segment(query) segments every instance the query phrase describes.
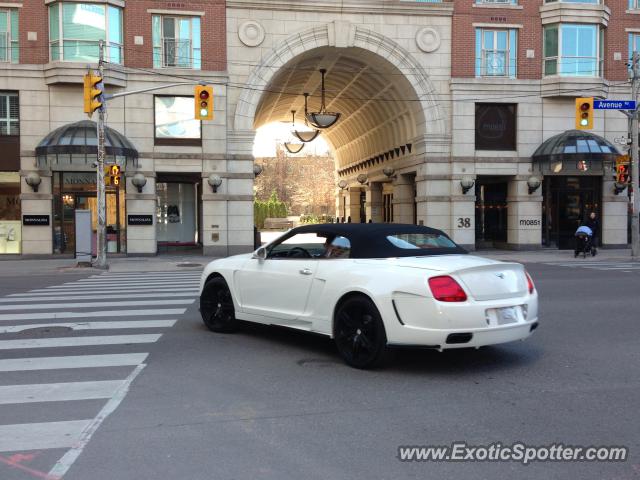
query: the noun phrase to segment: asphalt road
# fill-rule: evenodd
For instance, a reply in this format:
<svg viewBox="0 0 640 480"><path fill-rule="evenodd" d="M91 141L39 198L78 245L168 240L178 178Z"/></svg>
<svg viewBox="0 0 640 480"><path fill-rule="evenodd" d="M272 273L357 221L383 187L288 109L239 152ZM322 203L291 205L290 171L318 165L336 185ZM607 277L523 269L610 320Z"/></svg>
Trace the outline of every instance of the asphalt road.
<svg viewBox="0 0 640 480"><path fill-rule="evenodd" d="M103 422L65 476L65 480L220 479L487 479L598 479L623 480L640 478L640 297L640 270L599 270L532 264L527 267L541 296L540 327L528 341L487 348L442 353L416 350L399 351L394 362L382 371L357 371L341 363L330 340L291 331L246 325L239 334L225 335L210 333L202 324L194 302L156 342L144 345L145 366L116 410ZM424 462L408 463L397 460L398 445L448 445L458 440L473 445L524 443L537 447L558 442L568 445L622 445L630 448L630 459L621 463L556 463ZM0 405L0 424L48 421L53 411L60 420L93 417L105 400L84 400L76 402L49 402L26 405ZM41 449L0 454L0 480L42 479L65 451ZM0 372L0 385L94 380L94 375L73 369L60 372L38 371L22 374ZM0 296L75 280L80 277L78 275L18 277L0 280ZM0 350L0 359L38 355L118 353L141 351L126 345L37 350L28 354ZM112 367L100 380L120 379L129 374L132 368Z"/></svg>

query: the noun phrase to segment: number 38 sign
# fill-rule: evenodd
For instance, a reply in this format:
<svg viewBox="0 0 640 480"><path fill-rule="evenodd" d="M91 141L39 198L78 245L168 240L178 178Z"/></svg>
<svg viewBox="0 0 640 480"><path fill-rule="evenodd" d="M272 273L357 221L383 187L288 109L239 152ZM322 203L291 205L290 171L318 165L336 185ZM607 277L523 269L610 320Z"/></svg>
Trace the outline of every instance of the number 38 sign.
<svg viewBox="0 0 640 480"><path fill-rule="evenodd" d="M460 217L458 218L457 219L457 228L470 228L471 226L471 219L468 217Z"/></svg>

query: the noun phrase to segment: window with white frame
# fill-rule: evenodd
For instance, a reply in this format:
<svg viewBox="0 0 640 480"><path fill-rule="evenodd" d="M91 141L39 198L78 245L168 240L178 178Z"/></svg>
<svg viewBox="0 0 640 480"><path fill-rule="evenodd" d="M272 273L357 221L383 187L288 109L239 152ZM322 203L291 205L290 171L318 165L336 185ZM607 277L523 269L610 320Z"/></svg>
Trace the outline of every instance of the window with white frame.
<svg viewBox="0 0 640 480"><path fill-rule="evenodd" d="M99 55L99 40L104 40L106 45L105 58L108 62L121 64L123 60L123 18L122 9L114 6L94 3L81 3L59 2L49 6L49 31L50 57L51 61L92 62L97 62Z"/></svg>
<svg viewBox="0 0 640 480"><path fill-rule="evenodd" d="M602 76L602 56L604 41L603 31L598 25L576 24L558 24L545 26L543 43L544 55L544 75L574 76Z"/></svg>
<svg viewBox="0 0 640 480"><path fill-rule="evenodd" d="M0 136L16 136L20 134L19 123L19 100L18 93L12 92L4 92L0 91Z"/></svg>
<svg viewBox="0 0 640 480"><path fill-rule="evenodd" d="M154 68L172 67L176 68L201 69L201 46L200 17L160 15L154 15L152 19L153 45L153 62Z"/></svg>
<svg viewBox="0 0 640 480"><path fill-rule="evenodd" d="M487 76L492 77L500 76L505 77L515 78L517 71L517 30L513 29L504 29L478 28L476 31L476 76L481 77Z"/></svg>
<svg viewBox="0 0 640 480"><path fill-rule="evenodd" d="M628 8L631 10L640 9L640 0L628 0Z"/></svg>
<svg viewBox="0 0 640 480"><path fill-rule="evenodd" d="M631 60L634 52L640 52L640 32L636 33L630 33L629 36L629 59Z"/></svg>
<svg viewBox="0 0 640 480"><path fill-rule="evenodd" d="M17 63L19 58L18 37L19 39L18 20L18 13L17 9L0 9L0 62L6 62Z"/></svg>

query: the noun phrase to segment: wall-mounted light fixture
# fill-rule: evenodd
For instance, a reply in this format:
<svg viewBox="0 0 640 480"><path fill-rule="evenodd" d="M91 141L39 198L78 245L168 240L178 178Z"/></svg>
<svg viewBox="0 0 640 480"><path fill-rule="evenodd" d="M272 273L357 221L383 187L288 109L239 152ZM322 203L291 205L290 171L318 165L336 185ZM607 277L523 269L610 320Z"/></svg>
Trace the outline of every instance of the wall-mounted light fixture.
<svg viewBox="0 0 640 480"><path fill-rule="evenodd" d="M147 182L147 181L146 177L141 173L137 173L133 176L132 180L132 184L137 188L138 192L138 193L142 193L144 185L145 186Z"/></svg>
<svg viewBox="0 0 640 480"><path fill-rule="evenodd" d="M460 182L463 194L467 194L468 191L474 186L475 182L474 178L470 176L463 176Z"/></svg>
<svg viewBox="0 0 640 480"><path fill-rule="evenodd" d="M39 174L35 172L31 172L26 176L25 181L32 189L33 191L37 193L38 192L38 188L42 181L42 180Z"/></svg>
<svg viewBox="0 0 640 480"><path fill-rule="evenodd" d="M540 186L541 184L541 179L536 176L531 176L527 179L528 191L530 195L534 193Z"/></svg>
<svg viewBox="0 0 640 480"><path fill-rule="evenodd" d="M219 175L215 174L211 173L213 174L210 174L207 181L212 188L213 193L217 193L218 186L219 187L222 183L222 179Z"/></svg>

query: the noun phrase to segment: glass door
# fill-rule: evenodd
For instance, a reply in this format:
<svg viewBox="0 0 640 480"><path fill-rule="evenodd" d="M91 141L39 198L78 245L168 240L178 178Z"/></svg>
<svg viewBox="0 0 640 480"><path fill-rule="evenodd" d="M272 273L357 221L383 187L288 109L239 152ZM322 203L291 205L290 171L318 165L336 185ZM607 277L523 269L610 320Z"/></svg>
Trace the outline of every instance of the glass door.
<svg viewBox="0 0 640 480"><path fill-rule="evenodd" d="M543 229L543 240L545 245L562 249L575 249L575 231L586 219L591 211L595 211L600 218L601 194L601 186L602 178L598 176L578 177L559 176L545 178ZM601 238L600 231L597 238Z"/></svg>

